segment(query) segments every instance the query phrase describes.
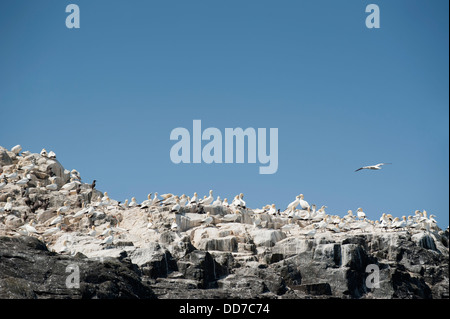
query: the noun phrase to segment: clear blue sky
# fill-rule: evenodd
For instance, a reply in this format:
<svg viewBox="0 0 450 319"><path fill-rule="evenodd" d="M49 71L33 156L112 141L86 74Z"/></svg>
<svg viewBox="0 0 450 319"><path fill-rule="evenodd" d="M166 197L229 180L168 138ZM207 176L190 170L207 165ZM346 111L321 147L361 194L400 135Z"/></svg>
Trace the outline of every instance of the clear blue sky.
<svg viewBox="0 0 450 319"><path fill-rule="evenodd" d="M135 196L140 202L150 192L205 195L211 189L223 198L243 192L249 207L274 203L282 209L301 192L309 203L328 206L328 212L343 215L349 209L363 208L369 218L376 219L384 212L399 216L411 214L418 208L435 214L441 227L447 227L449 220L449 2L440 0L401 1L325 0L288 0L170 1L5 0L0 3L0 145L9 148L20 143L26 151L38 152L43 148L55 151L60 162L68 169L76 168L87 183L96 178L98 187L120 201ZM169 140L170 131L178 126L192 130L193 119L201 119L203 127L230 127L279 128L279 169L275 175L258 175L258 164L194 164L174 165L168 154L174 142ZM378 4L381 11L381 29L365 28L365 6L370 3ZM79 4L81 12L81 29L67 29L65 6L71 3ZM380 162L393 162L380 171L353 171L360 166Z"/></svg>

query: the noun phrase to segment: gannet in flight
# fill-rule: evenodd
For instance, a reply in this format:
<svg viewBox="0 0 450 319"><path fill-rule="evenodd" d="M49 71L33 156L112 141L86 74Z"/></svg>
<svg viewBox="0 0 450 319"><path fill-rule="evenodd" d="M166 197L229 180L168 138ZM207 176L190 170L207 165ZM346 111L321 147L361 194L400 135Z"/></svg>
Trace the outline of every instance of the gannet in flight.
<svg viewBox="0 0 450 319"><path fill-rule="evenodd" d="M356 170L355 171L355 172L365 169L376 170L380 170L381 168L381 166L388 164L393 164L391 163L379 163L379 164L367 166L362 167Z"/></svg>

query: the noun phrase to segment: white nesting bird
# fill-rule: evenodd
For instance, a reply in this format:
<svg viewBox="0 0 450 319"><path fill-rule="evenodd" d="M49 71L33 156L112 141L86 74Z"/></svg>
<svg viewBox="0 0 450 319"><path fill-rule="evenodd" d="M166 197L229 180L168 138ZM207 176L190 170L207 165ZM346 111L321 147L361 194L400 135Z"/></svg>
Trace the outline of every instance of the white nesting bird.
<svg viewBox="0 0 450 319"><path fill-rule="evenodd" d="M356 172L364 169L375 170L379 170L381 169L383 165L389 164L393 164L391 163L378 163L380 164L365 166L361 167L354 171Z"/></svg>
<svg viewBox="0 0 450 319"><path fill-rule="evenodd" d="M19 154L22 149L21 145L17 145L11 148L11 152L12 152L17 155Z"/></svg>
<svg viewBox="0 0 450 319"><path fill-rule="evenodd" d="M63 221L63 217L61 213L61 212L58 211L57 214L57 216L51 221L49 225L55 225L61 223Z"/></svg>
<svg viewBox="0 0 450 319"><path fill-rule="evenodd" d="M51 151L48 153L48 158L52 159L56 158L56 156L55 152Z"/></svg>
<svg viewBox="0 0 450 319"><path fill-rule="evenodd" d="M135 197L132 197L131 201L128 206L130 207L134 207L138 206L138 204Z"/></svg>
<svg viewBox="0 0 450 319"><path fill-rule="evenodd" d="M246 202L243 200L244 194L242 193L239 194L240 203L241 207L245 209L246 207Z"/></svg>
<svg viewBox="0 0 450 319"><path fill-rule="evenodd" d="M219 195L218 197L217 195L217 199L211 204L214 206L221 206L222 204L222 202Z"/></svg>
<svg viewBox="0 0 450 319"><path fill-rule="evenodd" d="M91 229L88 234L89 236L94 237L98 234L97 233L95 226L92 226Z"/></svg>
<svg viewBox="0 0 450 319"><path fill-rule="evenodd" d="M291 210L293 208L291 207L296 208L300 203L300 195L299 195L295 197L297 198L296 199L288 205L287 210Z"/></svg>
<svg viewBox="0 0 450 319"><path fill-rule="evenodd" d="M58 208L57 212L61 213L65 213L69 211L70 207L70 203L67 201L65 201L62 206Z"/></svg>
<svg viewBox="0 0 450 319"><path fill-rule="evenodd" d="M189 203L192 204L196 204L198 201L198 195L195 191L194 194Z"/></svg>
<svg viewBox="0 0 450 319"><path fill-rule="evenodd" d="M27 185L30 180L29 178L25 177L23 177L23 178L16 182L14 183L17 185L22 186Z"/></svg>
<svg viewBox="0 0 450 319"><path fill-rule="evenodd" d="M178 226L178 222L177 224L176 218L175 218L172 223L171 226L171 230L174 231L178 231L179 227Z"/></svg>
<svg viewBox="0 0 450 319"><path fill-rule="evenodd" d="M128 199L126 199L125 202L120 204L119 206L126 209L126 207L127 209L129 204L128 203Z"/></svg>
<svg viewBox="0 0 450 319"><path fill-rule="evenodd" d="M306 209L310 207L309 203L308 202L304 200L304 196L305 195L301 194L299 196L299 203L302 208L302 209Z"/></svg>
<svg viewBox="0 0 450 319"><path fill-rule="evenodd" d="M208 212L207 211L206 217L201 221L202 225L206 227L207 226L209 226L213 221L213 217L209 215L211 214Z"/></svg>
<svg viewBox="0 0 450 319"><path fill-rule="evenodd" d="M47 157L48 154L45 148L43 148L40 153L41 156L43 157Z"/></svg>
<svg viewBox="0 0 450 319"><path fill-rule="evenodd" d="M13 180L17 178L18 176L18 172L15 168L13 171L13 172L7 175L6 176L7 179L9 180Z"/></svg>
<svg viewBox="0 0 450 319"><path fill-rule="evenodd" d="M113 243L114 239L114 234L111 233L108 237L104 238L102 242L100 243L103 245L111 245Z"/></svg>
<svg viewBox="0 0 450 319"><path fill-rule="evenodd" d="M281 228L282 231L290 233L290 229L291 231L295 226L295 224L292 224L292 219L289 219L287 224L283 225Z"/></svg>
<svg viewBox="0 0 450 319"><path fill-rule="evenodd" d="M310 230L304 234L306 237L314 237L314 236L317 232L317 231L315 228Z"/></svg>
<svg viewBox="0 0 450 319"><path fill-rule="evenodd" d="M227 207L231 206L230 205L228 202L227 198L224 198L223 203L222 201L222 206Z"/></svg>
<svg viewBox="0 0 450 319"><path fill-rule="evenodd" d="M277 212L275 204L272 204L269 210L268 209L268 214L271 215L276 215Z"/></svg>
<svg viewBox="0 0 450 319"><path fill-rule="evenodd" d="M181 208L180 201L179 199L176 199L176 201L174 205L172 207L170 212L173 213L177 214L177 212L178 214Z"/></svg>
<svg viewBox="0 0 450 319"><path fill-rule="evenodd" d="M319 222L317 226L319 229L324 230L325 230L328 225L328 216L325 216L322 221Z"/></svg>
<svg viewBox="0 0 450 319"><path fill-rule="evenodd" d="M65 184L61 187L61 190L69 191L73 189L76 185L76 182L74 181L70 181L72 182L69 182Z"/></svg>
<svg viewBox="0 0 450 319"><path fill-rule="evenodd" d="M357 216L359 219L363 219L366 218L366 214L364 213L362 208L358 208L357 211Z"/></svg>
<svg viewBox="0 0 450 319"><path fill-rule="evenodd" d="M34 226L33 228L34 220L31 220L29 223L22 226L20 227L23 229L27 232L28 236L29 235L34 233L35 235L37 232L37 231Z"/></svg>
<svg viewBox="0 0 450 319"><path fill-rule="evenodd" d="M45 187L47 190L51 190L54 191L58 189L58 186L55 179L53 179L51 184L45 186Z"/></svg>
<svg viewBox="0 0 450 319"><path fill-rule="evenodd" d="M8 196L7 201L4 206L4 211L8 212L11 211L13 206L12 202L12 198L10 196L9 198Z"/></svg>
<svg viewBox="0 0 450 319"><path fill-rule="evenodd" d="M180 203L181 207L184 207L188 201L188 197L184 194L182 194L182 196L180 198Z"/></svg>
<svg viewBox="0 0 450 319"><path fill-rule="evenodd" d="M141 204L141 206L150 206L152 203L152 197L151 199L152 193L149 193L146 200L144 200Z"/></svg>
<svg viewBox="0 0 450 319"><path fill-rule="evenodd" d="M209 192L209 196L207 197L203 200L201 202L202 205L209 205L214 201L213 192L211 189Z"/></svg>
<svg viewBox="0 0 450 319"><path fill-rule="evenodd" d="M239 217L239 216L241 213L239 210L235 210L234 214L227 214L222 217L222 219L223 221L232 222L236 221Z"/></svg>
<svg viewBox="0 0 450 319"><path fill-rule="evenodd" d="M44 236L49 236L54 234L61 230L61 224L57 224L56 227L50 228L45 231L42 235L42 236L46 237Z"/></svg>

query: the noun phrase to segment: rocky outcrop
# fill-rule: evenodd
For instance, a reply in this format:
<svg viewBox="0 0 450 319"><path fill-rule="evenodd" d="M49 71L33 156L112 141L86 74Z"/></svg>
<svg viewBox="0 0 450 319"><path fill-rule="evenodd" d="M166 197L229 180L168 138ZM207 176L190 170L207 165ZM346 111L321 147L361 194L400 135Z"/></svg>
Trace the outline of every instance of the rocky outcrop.
<svg viewBox="0 0 450 319"><path fill-rule="evenodd" d="M42 242L32 237L13 238L9 237L0 237L0 298L32 298L61 298L65 299L96 298L156 298L150 286L143 282L140 277L140 273L130 261L124 258L107 258L101 261L89 259L81 254L74 256L62 255L50 252ZM75 276L75 271L79 271L79 277Z"/></svg>
<svg viewBox="0 0 450 319"><path fill-rule="evenodd" d="M439 229L427 215L415 215L423 222L414 227L390 228L352 218L331 218L332 229L318 227L322 219L317 217L312 220L290 218L282 213L276 216L249 208L205 205L191 205L183 207L176 214L170 210L174 205L148 204L121 205L82 180L78 172L65 170L56 159L29 153L17 154L0 147L0 183L7 179L0 189L0 298L266 298L288 299L293 298L353 298L357 299L404 298L449 298L449 231ZM28 174L30 180L24 185L16 182ZM344 222L343 228L336 231L339 222ZM53 183L55 189L44 187ZM206 215L211 220L204 224ZM7 178L16 172L18 176ZM361 223L368 224L362 230ZM59 223L52 222L59 217Z"/></svg>

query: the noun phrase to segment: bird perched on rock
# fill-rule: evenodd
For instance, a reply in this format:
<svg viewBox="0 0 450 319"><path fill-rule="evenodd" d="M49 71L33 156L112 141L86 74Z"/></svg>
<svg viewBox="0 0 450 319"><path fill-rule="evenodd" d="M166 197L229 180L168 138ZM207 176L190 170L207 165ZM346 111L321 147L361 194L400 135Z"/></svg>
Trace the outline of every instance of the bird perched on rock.
<svg viewBox="0 0 450 319"><path fill-rule="evenodd" d="M366 218L366 214L364 213L362 208L358 208L357 211L357 216L359 219L363 219Z"/></svg>
<svg viewBox="0 0 450 319"><path fill-rule="evenodd" d="M212 215L211 217L209 211L208 213L207 211L206 216L201 222L204 227L208 226L213 222L213 218Z"/></svg>
<svg viewBox="0 0 450 319"><path fill-rule="evenodd" d="M214 198L212 194L213 192L211 189L209 192L209 196L203 199L200 203L200 204L205 205L209 205L213 202Z"/></svg>
<svg viewBox="0 0 450 319"><path fill-rule="evenodd" d="M41 156L43 157L47 157L48 153L47 155L47 152L45 148L43 148L40 153Z"/></svg>
<svg viewBox="0 0 450 319"><path fill-rule="evenodd" d="M311 206L309 204L308 202L304 200L304 195L302 194L300 194L299 203L303 210L304 209L305 210L306 209Z"/></svg>

